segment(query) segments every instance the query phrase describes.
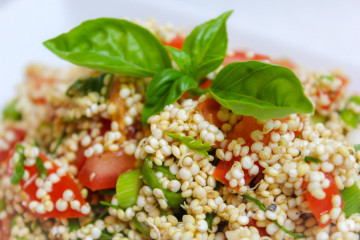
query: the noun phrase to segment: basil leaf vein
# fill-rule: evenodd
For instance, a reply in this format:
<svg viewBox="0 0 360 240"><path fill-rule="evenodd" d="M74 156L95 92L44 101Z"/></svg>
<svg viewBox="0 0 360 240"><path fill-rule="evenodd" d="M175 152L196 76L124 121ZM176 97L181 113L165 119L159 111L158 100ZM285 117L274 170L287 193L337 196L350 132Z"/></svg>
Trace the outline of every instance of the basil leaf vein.
<svg viewBox="0 0 360 240"><path fill-rule="evenodd" d="M314 109L312 104L309 99L305 96L302 85L294 73L289 69L285 67L266 63L258 61L249 61L247 62L237 62L229 64L221 70L213 82L209 90L215 99L223 106L231 110L235 113L241 115L252 116L260 120L275 118L283 118L293 113L312 113Z"/></svg>
<svg viewBox="0 0 360 240"><path fill-rule="evenodd" d="M164 47L158 39L148 30L132 22L125 20L110 18L100 18L89 20L82 23L68 32L46 41L43 43L47 48L61 58L77 65L82 66L101 71L139 77L150 77L160 70L171 67L171 61Z"/></svg>

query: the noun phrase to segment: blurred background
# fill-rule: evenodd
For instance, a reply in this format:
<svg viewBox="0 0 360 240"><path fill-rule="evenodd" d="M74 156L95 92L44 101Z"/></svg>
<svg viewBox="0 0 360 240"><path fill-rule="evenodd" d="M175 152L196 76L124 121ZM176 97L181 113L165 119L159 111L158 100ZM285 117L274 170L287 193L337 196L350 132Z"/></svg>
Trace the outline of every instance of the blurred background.
<svg viewBox="0 0 360 240"><path fill-rule="evenodd" d="M218 15L226 10L235 9L228 22L229 42L229 48L250 49L257 53L268 54L275 58L286 57L301 65L310 69L323 70L342 69L352 82L350 87L353 92L360 91L360 1L356 0L339 1L335 0L305 0L299 1L271 0L227 0L221 1L199 0L134 0L128 1L116 0L0 0L0 68L1 74L0 105L15 95L15 86L21 82L24 68L28 63L43 63L61 67L65 63L43 47L42 42L69 30L76 25L87 19L99 17L114 17L121 18L125 17L144 20L153 17L160 23L172 22L174 26L189 30L194 26Z"/></svg>

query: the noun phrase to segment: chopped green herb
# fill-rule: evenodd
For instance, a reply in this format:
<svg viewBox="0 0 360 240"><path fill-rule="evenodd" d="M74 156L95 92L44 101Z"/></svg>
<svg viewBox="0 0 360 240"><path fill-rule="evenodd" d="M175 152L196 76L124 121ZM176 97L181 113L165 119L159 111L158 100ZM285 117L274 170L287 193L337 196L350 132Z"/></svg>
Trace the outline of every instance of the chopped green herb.
<svg viewBox="0 0 360 240"><path fill-rule="evenodd" d="M346 104L345 108L341 111L340 110L340 115L343 121L348 125L354 128L357 128L360 118L360 114L355 113L351 110L346 108L350 103L354 103L358 105L360 105L360 96L353 96L351 97L350 97Z"/></svg>
<svg viewBox="0 0 360 240"><path fill-rule="evenodd" d="M316 163L320 163L323 162L319 159L309 156L305 156L305 160L307 163L312 162Z"/></svg>
<svg viewBox="0 0 360 240"><path fill-rule="evenodd" d="M357 151L359 151L360 149L360 144L355 144L354 146L354 150Z"/></svg>
<svg viewBox="0 0 360 240"><path fill-rule="evenodd" d="M184 144L190 149L206 157L209 157L208 151L211 149L211 145L208 143L202 143L202 141L200 140L196 140L193 138L187 136L183 136L179 134L171 133L166 133L166 135L174 139L179 141Z"/></svg>
<svg viewBox="0 0 360 240"><path fill-rule="evenodd" d="M121 207L114 205L110 203L104 201L100 201L100 204L105 206L110 207L117 209L121 209Z"/></svg>
<svg viewBox="0 0 360 240"><path fill-rule="evenodd" d="M15 169L13 174L11 178L11 183L13 184L17 184L22 180L25 170L23 165L24 159L24 147L21 145L16 145L15 150L16 148L16 153L18 154L19 158L15 165Z"/></svg>
<svg viewBox="0 0 360 240"><path fill-rule="evenodd" d="M62 143L64 139L66 136L66 131L64 131L57 142L52 152L52 154L55 154L57 150Z"/></svg>
<svg viewBox="0 0 360 240"><path fill-rule="evenodd" d="M150 236L150 230L149 226L144 223L140 222L136 219L136 217L135 217L131 219L133 220L132 221L136 228L142 233L147 236Z"/></svg>
<svg viewBox="0 0 360 240"><path fill-rule="evenodd" d="M1 199L0 202L0 212L6 209L6 203L5 199Z"/></svg>
<svg viewBox="0 0 360 240"><path fill-rule="evenodd" d="M177 180L176 176L170 172L169 168L164 166L160 166L154 165L153 168L153 170L161 172L165 175L172 180Z"/></svg>
<svg viewBox="0 0 360 240"><path fill-rule="evenodd" d="M22 113L16 109L17 102L18 100L16 99L12 101L4 108L3 113L3 119L13 120L14 121L18 121L22 119Z"/></svg>
<svg viewBox="0 0 360 240"><path fill-rule="evenodd" d="M360 190L357 184L355 183L353 186L345 188L345 189L341 191L342 199L343 197L344 205L343 212L345 213L346 217L350 217L352 215L356 213L360 213L360 200L359 202L360 196Z"/></svg>
<svg viewBox="0 0 360 240"><path fill-rule="evenodd" d="M206 219L205 219L208 225L208 227L211 231L212 229L212 227L213 221L216 215L214 212L210 212L212 213L207 213L206 215Z"/></svg>
<svg viewBox="0 0 360 240"><path fill-rule="evenodd" d="M108 235L110 234L106 232L102 232L100 238L100 239L105 240L112 240L113 239L112 236Z"/></svg>
<svg viewBox="0 0 360 240"><path fill-rule="evenodd" d="M141 172L140 168L135 170L129 171L121 174L118 178L116 186L116 193L119 207L124 209L136 205L136 203L141 185L142 185L142 182L140 178Z"/></svg>
<svg viewBox="0 0 360 240"><path fill-rule="evenodd" d="M36 160L36 166L38 174L41 178L46 178L48 174L40 157L37 157Z"/></svg>
<svg viewBox="0 0 360 240"><path fill-rule="evenodd" d="M150 161L150 157L148 156L147 156L144 163L142 170L143 179L146 184L150 186L150 188L155 189L153 188L158 188L162 190L166 201L169 206L173 208L179 208L182 203L184 202L184 198L182 197L180 193L175 193L166 189L164 189L158 180L154 171L149 165Z"/></svg>
<svg viewBox="0 0 360 240"><path fill-rule="evenodd" d="M69 232L75 231L79 229L80 229L80 225L79 220L78 218L72 218L68 219L68 222Z"/></svg>
<svg viewBox="0 0 360 240"><path fill-rule="evenodd" d="M241 196L243 196L243 197L254 202L259 208L265 212L267 211L266 207L258 200L257 199L250 196L246 194L245 194ZM286 233L291 236L295 238L306 238L305 236L301 235L299 235L295 233L288 231L285 227L281 225L275 220L273 222L281 229Z"/></svg>
<svg viewBox="0 0 360 240"><path fill-rule="evenodd" d="M79 79L74 82L68 89L65 94L70 97L79 97L88 95L91 92L97 92L100 96L104 96L105 100L107 100L108 99L111 87L113 76L112 74L104 73L95 77L91 77L86 79ZM103 89L107 90L103 93Z"/></svg>

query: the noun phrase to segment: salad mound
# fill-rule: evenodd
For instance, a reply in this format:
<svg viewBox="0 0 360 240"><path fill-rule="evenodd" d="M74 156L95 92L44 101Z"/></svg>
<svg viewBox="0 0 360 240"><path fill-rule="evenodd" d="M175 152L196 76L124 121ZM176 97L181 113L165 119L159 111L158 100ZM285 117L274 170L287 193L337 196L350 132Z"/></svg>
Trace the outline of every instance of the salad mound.
<svg viewBox="0 0 360 240"><path fill-rule="evenodd" d="M79 66L66 70L56 70L36 65L27 67L25 82L19 86L19 95L4 108L0 131L0 240L15 239L86 239L176 239L180 240L201 239L217 240L258 239L359 239L360 225L360 178L360 146L354 137L360 118L360 97L348 95L346 87L348 80L339 72L309 72L286 60L278 60L248 51L228 51L226 23L233 11L229 11L196 27L187 35L167 25L161 26L152 21L142 24L120 19L102 18L86 21L68 32L44 42L45 47L61 58Z"/></svg>

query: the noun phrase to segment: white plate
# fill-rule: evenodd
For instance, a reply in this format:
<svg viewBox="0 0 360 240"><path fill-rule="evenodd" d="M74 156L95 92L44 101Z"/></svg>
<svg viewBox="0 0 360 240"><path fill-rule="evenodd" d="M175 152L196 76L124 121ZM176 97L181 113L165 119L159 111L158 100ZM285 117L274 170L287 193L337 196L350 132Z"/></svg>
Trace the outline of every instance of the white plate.
<svg viewBox="0 0 360 240"><path fill-rule="evenodd" d="M353 82L351 89L360 90L360 46L360 2L355 0L341 1L320 0L316 1L305 0L301 1L253 1L243 0L221 1L199 0L186 1L182 0L134 0L130 1L110 0L9 0L0 7L0 84L0 107L9 99L15 96L15 86L21 82L24 68L28 63L35 62L50 64L55 66L64 65L64 62L44 48L41 43L45 40L67 31L84 20L97 17L138 18L144 20L150 17L155 17L161 23L171 22L175 25L187 29L218 15L223 11L231 9L235 10L228 22L229 42L230 47L251 49L260 53L268 54L274 57L286 56L307 67L315 69L332 69L338 67L344 70L347 75L351 77Z"/></svg>

